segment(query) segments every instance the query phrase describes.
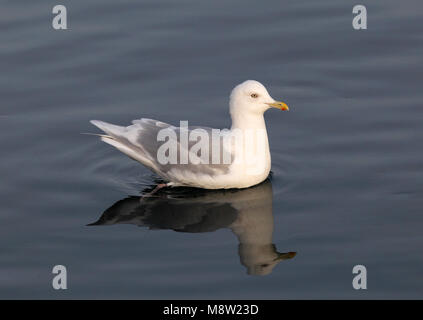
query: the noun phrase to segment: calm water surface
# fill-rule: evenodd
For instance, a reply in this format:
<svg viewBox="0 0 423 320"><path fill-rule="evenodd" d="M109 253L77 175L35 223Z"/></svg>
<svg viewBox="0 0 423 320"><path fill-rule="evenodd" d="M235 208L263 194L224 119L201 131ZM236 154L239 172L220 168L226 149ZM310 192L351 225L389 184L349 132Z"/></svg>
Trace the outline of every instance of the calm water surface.
<svg viewBox="0 0 423 320"><path fill-rule="evenodd" d="M67 1L69 31L54 31L51 27L53 1L3 1L0 13L0 145L2 157L0 163L0 298L250 298L423 298L423 121L422 100L423 4L419 1L362 1L369 13L368 30L355 32L351 27L353 1L156 1ZM187 189L161 192L157 197L140 203L139 194L158 177L96 138L79 133L98 131L88 123L89 119L100 119L123 125L136 118L148 117L176 124L181 120L189 120L190 124L220 128L229 127L228 96L233 86L249 78L263 82L273 96L289 103L291 112L268 111L266 118L272 154L272 178L260 185L243 191L204 191ZM51 268L60 263L68 268L68 291L57 292L51 288ZM352 290L352 268L359 263L368 269L368 291Z"/></svg>

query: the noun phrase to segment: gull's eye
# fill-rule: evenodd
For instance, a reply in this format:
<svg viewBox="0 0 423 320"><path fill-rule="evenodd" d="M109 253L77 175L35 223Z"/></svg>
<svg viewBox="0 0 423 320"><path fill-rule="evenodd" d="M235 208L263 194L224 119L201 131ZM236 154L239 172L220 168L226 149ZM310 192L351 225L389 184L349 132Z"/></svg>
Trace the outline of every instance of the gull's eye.
<svg viewBox="0 0 423 320"><path fill-rule="evenodd" d="M252 96L250 97L254 98L258 98L258 94L256 93L254 93L250 95Z"/></svg>

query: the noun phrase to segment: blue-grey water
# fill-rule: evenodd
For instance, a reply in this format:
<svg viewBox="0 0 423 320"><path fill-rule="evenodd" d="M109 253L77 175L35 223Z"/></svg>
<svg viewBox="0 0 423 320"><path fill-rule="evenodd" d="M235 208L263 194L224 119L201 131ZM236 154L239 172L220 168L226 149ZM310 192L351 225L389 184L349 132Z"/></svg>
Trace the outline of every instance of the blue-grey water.
<svg viewBox="0 0 423 320"><path fill-rule="evenodd" d="M368 8L368 30L352 29L352 8L357 1L266 1L122 0L26 1L4 0L0 12L0 298L247 298L251 299L312 298L423 298L423 67L423 6L421 1L359 1ZM229 127L228 98L231 88L248 78L264 82L272 96L288 103L290 112L267 111L266 118L272 156L272 178L260 186L240 191L167 190L143 203L136 197L158 177L95 137L79 134L98 131L88 120L99 119L123 125L136 118L147 117L175 124L187 119L190 124L222 128ZM69 30L53 30L51 9L57 4L67 5ZM57 291L52 288L52 267L59 264L67 267L68 290ZM353 290L353 266L364 265L367 269L367 290Z"/></svg>

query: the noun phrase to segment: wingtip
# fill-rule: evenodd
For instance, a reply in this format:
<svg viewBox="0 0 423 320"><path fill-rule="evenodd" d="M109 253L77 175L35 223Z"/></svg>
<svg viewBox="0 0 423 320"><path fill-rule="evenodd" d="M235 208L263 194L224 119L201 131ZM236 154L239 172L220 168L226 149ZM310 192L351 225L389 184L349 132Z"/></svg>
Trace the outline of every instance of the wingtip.
<svg viewBox="0 0 423 320"><path fill-rule="evenodd" d="M97 120L90 120L91 125L92 124L101 130L109 134L109 133L107 129L111 127L111 125L103 121Z"/></svg>
<svg viewBox="0 0 423 320"><path fill-rule="evenodd" d="M89 122L94 125L96 126L100 123L102 122L99 120L90 120Z"/></svg>

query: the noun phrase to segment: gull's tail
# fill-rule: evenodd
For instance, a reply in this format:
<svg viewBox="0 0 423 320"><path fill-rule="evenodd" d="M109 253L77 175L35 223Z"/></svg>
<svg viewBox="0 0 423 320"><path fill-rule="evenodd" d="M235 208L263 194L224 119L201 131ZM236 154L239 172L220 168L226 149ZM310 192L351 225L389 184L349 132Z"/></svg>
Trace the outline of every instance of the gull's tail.
<svg viewBox="0 0 423 320"><path fill-rule="evenodd" d="M97 120L91 120L90 122L97 127L106 133L106 135L99 134L102 141L113 146L131 158L143 164L157 173L156 165L145 155L140 146L135 145L128 140L128 128L126 127L120 126Z"/></svg>
<svg viewBox="0 0 423 320"><path fill-rule="evenodd" d="M118 135L118 136L123 134L125 130L125 127L121 126L114 125L109 123L98 120L91 120L90 122L97 127L103 131L109 136L112 137L116 135Z"/></svg>

